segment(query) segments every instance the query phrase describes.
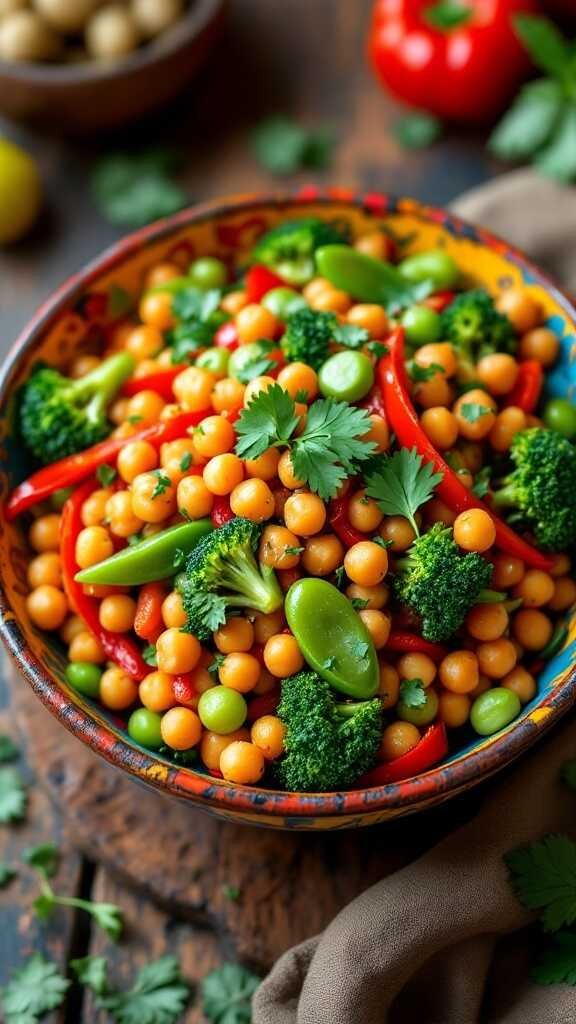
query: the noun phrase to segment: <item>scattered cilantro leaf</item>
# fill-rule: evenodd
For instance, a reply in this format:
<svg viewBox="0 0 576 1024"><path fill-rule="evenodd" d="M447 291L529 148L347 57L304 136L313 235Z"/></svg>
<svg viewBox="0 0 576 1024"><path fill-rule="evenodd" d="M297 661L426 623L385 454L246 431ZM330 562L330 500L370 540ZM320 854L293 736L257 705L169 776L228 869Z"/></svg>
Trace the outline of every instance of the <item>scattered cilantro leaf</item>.
<svg viewBox="0 0 576 1024"><path fill-rule="evenodd" d="M388 354L389 351L388 346L379 341L373 340L368 342L367 346L366 346L368 350L375 358L379 359L383 357Z"/></svg>
<svg viewBox="0 0 576 1024"><path fill-rule="evenodd" d="M219 669L221 665L225 659L225 655L219 652L215 654L213 660L208 667L209 674L213 676L218 677Z"/></svg>
<svg viewBox="0 0 576 1024"><path fill-rule="evenodd" d="M295 476L306 482L312 491L316 493L325 501L335 496L344 479L356 469L357 463L364 461L376 451L375 443L363 439L370 429L370 417L368 411L331 399L319 399L309 407L304 431L291 442L291 460Z"/></svg>
<svg viewBox="0 0 576 1024"><path fill-rule="evenodd" d="M10 981L1 993L1 1002L6 1018L6 1024L27 1024L36 1020L44 1014L58 1007L63 1003L66 992L71 983L59 974L58 967L52 962L47 960L39 953L34 953L21 968L15 971Z"/></svg>
<svg viewBox="0 0 576 1024"><path fill-rule="evenodd" d="M167 150L156 148L134 153L120 153L107 156L98 161L91 174L91 189L97 205L103 216L115 226L124 227L141 227L159 218L177 212L189 203L188 195L173 181L171 176L175 169L174 154Z"/></svg>
<svg viewBox="0 0 576 1024"><path fill-rule="evenodd" d="M183 978L178 961L174 957L166 956L144 966L138 973L131 989L125 993L109 988L105 960L101 957L88 957L75 961L71 965L79 981L94 991L97 1008L106 1010L117 1024L177 1024L190 998L190 988Z"/></svg>
<svg viewBox="0 0 576 1024"><path fill-rule="evenodd" d="M19 756L19 751L18 749L10 737L6 735L0 735L0 764L17 760Z"/></svg>
<svg viewBox="0 0 576 1024"><path fill-rule="evenodd" d="M174 366L190 362L190 357L195 355L201 349L211 346L215 330L209 325L194 321L180 323L170 332L169 341L171 348L171 361Z"/></svg>
<svg viewBox="0 0 576 1024"><path fill-rule="evenodd" d="M345 570L343 564L335 570L334 574L335 580L335 584L337 588L341 590L345 581Z"/></svg>
<svg viewBox="0 0 576 1024"><path fill-rule="evenodd" d="M309 397L309 393L307 389L302 388L297 391L294 397L295 403L307 403Z"/></svg>
<svg viewBox="0 0 576 1024"><path fill-rule="evenodd" d="M513 105L493 131L488 143L490 151L500 159L514 161L530 157L544 145L551 136L563 105L561 86L556 81L540 79L529 83L521 90Z"/></svg>
<svg viewBox="0 0 576 1024"><path fill-rule="evenodd" d="M0 890L8 886L13 880L16 877L17 873L16 869L4 862L0 860Z"/></svg>
<svg viewBox="0 0 576 1024"><path fill-rule="evenodd" d="M48 842L30 847L26 849L22 852L22 860L45 878L51 878L57 873L59 864L60 857L58 848L54 842Z"/></svg>
<svg viewBox="0 0 576 1024"><path fill-rule="evenodd" d="M369 604L369 599L353 598L351 600L352 607L357 611L365 610Z"/></svg>
<svg viewBox="0 0 576 1024"><path fill-rule="evenodd" d="M372 542L385 549L386 550L391 547L392 547L394 542L391 540L384 539L384 538L377 534L371 538Z"/></svg>
<svg viewBox="0 0 576 1024"><path fill-rule="evenodd" d="M287 545L284 550L285 555L300 555L304 550L304 546L293 546Z"/></svg>
<svg viewBox="0 0 576 1024"><path fill-rule="evenodd" d="M262 353L247 361L236 371L236 376L242 383L247 384L257 377L269 374L269 372L278 368L278 361Z"/></svg>
<svg viewBox="0 0 576 1024"><path fill-rule="evenodd" d="M142 541L143 537L142 532L130 535L127 539L128 546L136 546Z"/></svg>
<svg viewBox="0 0 576 1024"><path fill-rule="evenodd" d="M370 649L370 645L367 641L357 640L351 645L350 650L353 656L354 657L360 660L364 659L367 655Z"/></svg>
<svg viewBox="0 0 576 1024"><path fill-rule="evenodd" d="M142 651L142 657L146 664L152 667L157 668L157 655L156 648L155 644L150 644L146 645Z"/></svg>
<svg viewBox="0 0 576 1024"><path fill-rule="evenodd" d="M99 927L114 941L118 941L121 936L123 929L123 917L121 909L117 905L106 903L99 903L81 900L76 903L78 909L82 909L89 913Z"/></svg>
<svg viewBox="0 0 576 1024"><path fill-rule="evenodd" d="M205 290L193 286L189 286L176 292L172 302L172 311L179 320L197 322L207 324L218 309L222 296L222 290L216 288Z"/></svg>
<svg viewBox="0 0 576 1024"><path fill-rule="evenodd" d="M226 602L223 597L213 593L203 592L197 592L189 594L187 598L188 601L189 615L192 615L192 608L197 609L196 614L205 623L207 628L214 632L222 625L226 622Z"/></svg>
<svg viewBox="0 0 576 1024"><path fill-rule="evenodd" d="M106 464L104 464L99 466L96 472L96 476L99 483L101 484L103 488L109 487L116 477L117 473L115 468Z"/></svg>
<svg viewBox="0 0 576 1024"><path fill-rule="evenodd" d="M512 885L521 903L530 909L542 911L542 921L545 931L555 931L576 921L576 845L567 836L552 835L510 852L504 858L509 871Z"/></svg>
<svg viewBox="0 0 576 1024"><path fill-rule="evenodd" d="M203 1011L210 1024L251 1024L251 1004L252 998L259 984L259 979L243 967L233 964L226 964L213 971L204 978L201 984L202 1004Z"/></svg>
<svg viewBox="0 0 576 1024"><path fill-rule="evenodd" d="M562 931L555 934L549 947L542 952L532 972L532 977L540 985L564 984L576 985L576 936L573 932Z"/></svg>
<svg viewBox="0 0 576 1024"><path fill-rule="evenodd" d="M445 368L439 364L432 363L427 366L422 366L413 360L408 363L408 375L413 382L426 382L432 379L438 373L445 374Z"/></svg>
<svg viewBox="0 0 576 1024"><path fill-rule="evenodd" d="M0 773L0 824L5 824L22 820L25 815L27 800L26 792L19 774L14 768L1 768Z"/></svg>
<svg viewBox="0 0 576 1024"><path fill-rule="evenodd" d="M369 332L364 328L358 327L352 324L342 324L338 321L336 321L332 331L333 340L337 343L351 349L359 349L369 342L370 338Z"/></svg>
<svg viewBox="0 0 576 1024"><path fill-rule="evenodd" d="M573 59L573 54L570 47L555 24L550 19L524 13L520 13L515 16L513 20L515 31L526 48L536 66L563 81L570 72L570 66Z"/></svg>
<svg viewBox="0 0 576 1024"><path fill-rule="evenodd" d="M337 660L335 656L329 656L322 662L322 667L326 670L331 671L336 668Z"/></svg>
<svg viewBox="0 0 576 1024"><path fill-rule="evenodd" d="M467 403L463 403L460 408L460 412L463 418L468 422L472 424L476 422L485 415L490 414L493 410L488 406L487 406L480 403L471 402Z"/></svg>
<svg viewBox="0 0 576 1024"><path fill-rule="evenodd" d="M171 479L159 469L153 471L153 473L156 477L157 481L151 495L152 499L153 499L164 494L171 485Z"/></svg>
<svg viewBox="0 0 576 1024"><path fill-rule="evenodd" d="M288 393L279 384L275 384L266 391L259 392L247 407L243 409L235 425L238 438L235 452L241 457L247 459L257 458L270 447L287 444L299 423L299 418L295 413L295 403Z"/></svg>
<svg viewBox="0 0 576 1024"><path fill-rule="evenodd" d="M402 448L386 459L379 470L368 477L366 485L366 493L377 501L378 505L385 515L399 515L407 518L418 536L419 532L414 516L417 510L431 498L435 488L442 478L442 473L435 473L431 463L424 462L415 449Z"/></svg>
<svg viewBox="0 0 576 1024"><path fill-rule="evenodd" d="M395 136L400 145L407 149L424 149L431 145L441 137L443 130L443 125L439 118L422 111L416 111L405 116L395 123L393 130Z"/></svg>
<svg viewBox="0 0 576 1024"><path fill-rule="evenodd" d="M135 425L143 421L143 416L139 415L131 415L127 418L127 422L131 424L131 425Z"/></svg>
<svg viewBox="0 0 576 1024"><path fill-rule="evenodd" d="M70 960L70 967L79 983L89 988L97 995L102 995L108 990L107 971L107 963L105 958L100 956L87 956L83 958Z"/></svg>
<svg viewBox="0 0 576 1024"><path fill-rule="evenodd" d="M491 467L487 465L481 468L475 476L472 488L472 492L476 497L481 498L485 497L490 489Z"/></svg>
<svg viewBox="0 0 576 1024"><path fill-rule="evenodd" d="M222 890L224 898L232 902L238 902L241 896L241 889L237 886L227 884L223 886Z"/></svg>
<svg viewBox="0 0 576 1024"><path fill-rule="evenodd" d="M192 455L190 451L186 451L183 455L180 461L180 470L185 473L191 467L192 463Z"/></svg>
<svg viewBox="0 0 576 1024"><path fill-rule="evenodd" d="M324 168L329 165L335 140L332 132L325 128L311 130L286 117L274 116L263 121L255 128L252 141L255 155L259 163L273 175L281 176L291 174L304 167L318 169Z"/></svg>
<svg viewBox="0 0 576 1024"><path fill-rule="evenodd" d="M403 679L400 684L399 697L400 701L408 708L416 708L424 706L427 702L425 687L421 679L417 678L411 679Z"/></svg>

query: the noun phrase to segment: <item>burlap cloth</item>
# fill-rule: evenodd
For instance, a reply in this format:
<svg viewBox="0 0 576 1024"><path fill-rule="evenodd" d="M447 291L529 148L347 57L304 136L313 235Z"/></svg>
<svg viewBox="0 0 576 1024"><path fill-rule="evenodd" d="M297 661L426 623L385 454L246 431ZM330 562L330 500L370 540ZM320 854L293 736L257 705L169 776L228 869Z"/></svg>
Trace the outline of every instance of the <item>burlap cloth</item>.
<svg viewBox="0 0 576 1024"><path fill-rule="evenodd" d="M502 856L507 850L550 832L576 830L576 798L558 780L562 762L576 755L576 728L569 722L523 759L504 781L491 787L476 817L411 865L375 884L343 910L323 933L285 953L262 984L254 999L253 1024L496 1024L576 1024L576 988L565 986L540 987L531 983L528 972L534 937L526 927L533 920L512 894ZM576 292L576 190L550 184L523 170L497 180L457 200L454 210L517 243Z"/></svg>

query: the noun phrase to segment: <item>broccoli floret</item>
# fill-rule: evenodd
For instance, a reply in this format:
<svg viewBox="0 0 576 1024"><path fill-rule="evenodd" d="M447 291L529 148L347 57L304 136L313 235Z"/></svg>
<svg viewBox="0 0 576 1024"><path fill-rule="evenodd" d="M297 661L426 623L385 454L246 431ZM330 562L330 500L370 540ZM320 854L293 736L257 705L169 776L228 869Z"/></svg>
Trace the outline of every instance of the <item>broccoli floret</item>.
<svg viewBox="0 0 576 1024"><path fill-rule="evenodd" d="M256 561L255 555L263 527L238 516L203 538L190 554L184 573L177 583L188 619L187 629L199 639L205 640L226 621L227 615L239 609L249 608L265 614L275 611L283 605L283 594L273 569Z"/></svg>
<svg viewBox="0 0 576 1024"><path fill-rule="evenodd" d="M483 596L490 597L495 595L483 595L482 591L488 587L494 567L477 553L462 554L454 541L452 530L437 522L430 530L416 539L408 550L407 557L396 563L398 572L394 580L394 588L397 598L419 615L422 621L422 634L426 639L436 642L445 641L460 627L469 609Z"/></svg>
<svg viewBox="0 0 576 1024"><path fill-rule="evenodd" d="M317 218L305 218L281 224L266 233L257 243L250 258L253 263L260 263L269 267L290 284L301 286L307 283L315 274L314 252L321 246L346 242L341 232L329 224Z"/></svg>
<svg viewBox="0 0 576 1024"><path fill-rule="evenodd" d="M304 362L318 370L328 358L329 352L329 343L332 338L336 321L333 313L317 311L307 308L302 308L288 317L287 328L281 342L282 349L287 360Z"/></svg>
<svg viewBox="0 0 576 1024"><path fill-rule="evenodd" d="M475 364L482 356L496 352L514 353L517 341L513 326L508 317L498 311L490 294L480 288L457 295L441 315L441 336L454 345L461 360L467 364Z"/></svg>
<svg viewBox="0 0 576 1024"><path fill-rule="evenodd" d="M537 544L546 550L560 551L570 547L576 543L576 449L569 441L553 430L535 427L518 433L512 442L510 453L515 468L502 482L502 488L493 492L493 499L497 507L514 508L534 534Z"/></svg>
<svg viewBox="0 0 576 1024"><path fill-rule="evenodd" d="M381 738L382 728L381 702L377 699L353 704L340 704L336 702L328 683L313 671L303 671L283 681L281 699L277 713L286 726L285 754L276 765L277 778L284 788L294 791L324 791L337 790L351 785L374 764Z"/></svg>
<svg viewBox="0 0 576 1024"><path fill-rule="evenodd" d="M110 357L92 372L77 380L69 379L52 367L37 368L24 387L20 407L20 431L25 444L41 462L48 464L92 446L105 438L113 428L106 415L107 407L124 382L133 372L135 361L125 352Z"/></svg>

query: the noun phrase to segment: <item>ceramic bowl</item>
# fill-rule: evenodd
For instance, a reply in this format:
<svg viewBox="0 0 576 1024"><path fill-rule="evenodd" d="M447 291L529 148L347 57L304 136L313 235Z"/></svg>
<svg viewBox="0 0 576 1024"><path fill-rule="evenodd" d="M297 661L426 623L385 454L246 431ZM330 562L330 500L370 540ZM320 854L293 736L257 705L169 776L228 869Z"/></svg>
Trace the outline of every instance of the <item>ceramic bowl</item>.
<svg viewBox="0 0 576 1024"><path fill-rule="evenodd" d="M425 206L411 199L308 188L296 195L246 196L195 207L129 236L70 279L48 300L16 342L5 363L0 381L1 469L2 497L30 471L12 430L14 398L34 362L43 357L65 363L91 331L114 318L118 295L137 295L147 269L161 260L181 260L183 265L199 254L214 254L225 260L246 256L259 235L285 219L312 214L346 225L355 235L379 227L393 236L402 254L439 246L453 254L467 276L493 290L521 284L527 286L544 308L546 322L561 338L562 355L546 383L552 394L576 393L576 311L567 296L541 271L507 243L445 211ZM257 787L237 787L197 770L175 766L168 759L140 748L127 736L123 721L70 689L64 680L65 652L60 644L31 627L25 613L27 545L20 525L5 522L0 512L0 635L26 681L48 708L80 740L118 768L165 793L229 819L266 826L310 830L369 825L430 807L463 791L503 768L525 751L574 704L576 697L576 615L571 619L566 647L540 673L538 694L515 721L496 735L477 739L425 774L396 784L340 793L310 794L288 793Z"/></svg>
<svg viewBox="0 0 576 1024"><path fill-rule="evenodd" d="M31 120L43 126L74 134L85 134L112 129L137 119L172 100L192 78L205 59L222 25L226 0L193 0L187 13L158 39L139 49L124 59L106 65L95 62L68 64L13 63L0 60L0 111L12 118Z"/></svg>

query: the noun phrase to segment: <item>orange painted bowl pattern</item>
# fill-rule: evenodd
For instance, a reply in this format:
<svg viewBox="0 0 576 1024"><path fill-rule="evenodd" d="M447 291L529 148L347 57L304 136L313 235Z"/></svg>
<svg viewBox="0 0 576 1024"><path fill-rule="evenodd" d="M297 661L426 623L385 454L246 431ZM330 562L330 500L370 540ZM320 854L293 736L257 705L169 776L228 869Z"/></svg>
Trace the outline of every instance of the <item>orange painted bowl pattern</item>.
<svg viewBox="0 0 576 1024"><path fill-rule="evenodd" d="M261 233L285 219L314 214L345 226L355 234L379 228L392 235L402 255L439 246L454 255L467 278L493 291L519 284L527 286L544 308L546 322L561 338L561 358L546 382L550 393L573 397L576 392L576 312L569 299L543 272L507 243L443 210L380 194L358 195L351 190L306 188L296 194L248 195L198 206L129 236L70 279L44 304L10 350L0 380L1 479L2 497L31 470L13 429L15 395L35 362L41 358L55 364L64 363L85 342L126 311L126 304L136 299L148 268L161 260L213 254L228 262L242 262ZM0 542L0 635L18 667L22 686L27 684L70 732L116 767L160 791L225 818L263 826L309 830L364 826L428 808L464 791L512 762L570 709L576 700L576 613L569 619L566 646L541 672L537 696L508 727L493 736L477 739L435 768L419 776L395 784L336 793L289 793L261 787L241 787L212 777L199 769L177 766L167 758L141 748L127 736L124 721L71 689L65 681L65 651L58 641L34 629L25 615L27 543L19 523L7 523L0 511L2 535Z"/></svg>

